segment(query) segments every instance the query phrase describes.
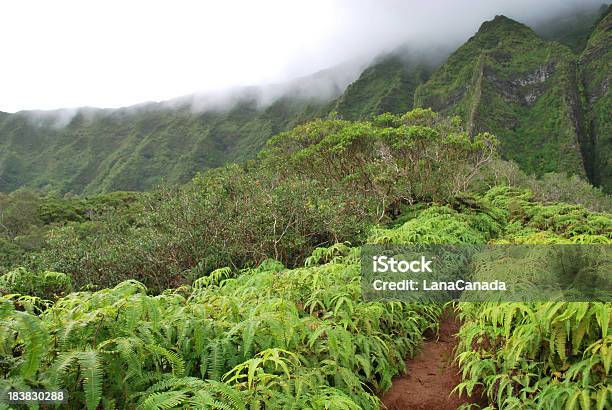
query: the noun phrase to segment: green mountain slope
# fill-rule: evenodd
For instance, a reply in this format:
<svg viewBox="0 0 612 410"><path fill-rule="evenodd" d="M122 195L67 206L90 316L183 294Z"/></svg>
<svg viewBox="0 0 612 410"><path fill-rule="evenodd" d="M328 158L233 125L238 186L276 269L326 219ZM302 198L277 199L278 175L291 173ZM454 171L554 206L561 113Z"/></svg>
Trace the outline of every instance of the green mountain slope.
<svg viewBox="0 0 612 410"><path fill-rule="evenodd" d="M585 121L592 146L592 159L590 163L592 180L595 185L601 185L605 192L612 192L612 126L610 120L610 116L612 112L612 101L609 90L610 79L612 71L612 5L590 36L586 47L579 60L580 68L584 89L584 100L587 107Z"/></svg>
<svg viewBox="0 0 612 410"><path fill-rule="evenodd" d="M459 115L463 118L470 132L491 131L502 140L502 154L518 163L526 171L538 174L561 170L580 175L586 174L581 151L581 144L587 144L581 120L581 110L576 73L576 58L569 48L558 43L543 41L528 27L503 16L497 16L494 20L484 23L476 34L450 56L446 64L436 71L428 82L418 88L415 97L416 106L431 107L435 110Z"/></svg>
<svg viewBox="0 0 612 410"><path fill-rule="evenodd" d="M418 52L401 49L377 59L359 75L346 74L351 68L338 68L333 87L322 87L325 72L299 79L283 89L276 89L264 99L260 89L248 90L213 109L194 109L188 101L143 105L133 108L114 110L82 109L64 125L55 122L69 116L63 111L52 113L26 112L14 114L0 113L0 192L10 192L22 186L67 192L90 194L118 190L147 190L164 181L171 184L186 182L199 171L253 158L271 136L317 117L326 117L331 111L348 120L363 120L385 112L402 113L416 107L430 107L442 113L459 115L472 135L486 130L499 136L502 156L517 162L524 171L538 175L561 171L587 178L593 183L612 193L609 157L611 152L608 87L610 68L610 8L585 40L586 26L593 22L594 11L573 19L574 24L565 32L543 26L537 30L550 41L543 39L527 26L502 16L482 24L478 32L441 64L432 57L434 51Z"/></svg>
<svg viewBox="0 0 612 410"><path fill-rule="evenodd" d="M381 58L365 70L355 82L349 85L343 95L337 99L331 108L344 118L352 120L366 119L385 112L390 112L395 114L410 111L413 106L413 96L417 86L427 79L430 69L417 58L408 59L392 54Z"/></svg>
<svg viewBox="0 0 612 410"><path fill-rule="evenodd" d="M263 146L270 136L315 116L324 104L313 99L283 98L264 109L259 109L255 100L242 100L231 109L194 113L187 107L178 109L154 105L149 105L133 110L127 109L108 112L97 110L87 115L79 113L65 126L54 126L52 116L37 123L31 119L31 112L0 116L0 191L9 192L23 185L39 188L50 188L61 192L92 193L119 190L147 190L162 182L179 183L188 181L196 172L231 162L252 158Z"/></svg>
<svg viewBox="0 0 612 410"><path fill-rule="evenodd" d="M411 60L388 54L375 62L342 94L343 89L323 90L323 98L313 97L321 92L325 72L299 79L285 95L262 109L258 90L239 96L225 106L196 114L188 105L146 104L139 107L116 110L84 110L76 115L65 126L54 123L66 113L61 111L48 113L26 112L0 115L0 192L10 192L22 186L88 194L121 190L147 190L164 181L171 184L186 182L199 171L253 158L271 136L311 119L336 111L347 119L366 119L383 112L401 113L411 109L414 91L431 70L416 57Z"/></svg>

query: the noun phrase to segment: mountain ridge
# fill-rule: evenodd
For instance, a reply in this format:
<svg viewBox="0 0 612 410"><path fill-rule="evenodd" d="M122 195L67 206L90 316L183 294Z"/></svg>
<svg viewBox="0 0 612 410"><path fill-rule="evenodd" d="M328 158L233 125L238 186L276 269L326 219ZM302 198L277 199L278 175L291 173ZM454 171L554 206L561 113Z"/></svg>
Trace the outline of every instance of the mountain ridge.
<svg viewBox="0 0 612 410"><path fill-rule="evenodd" d="M562 171L587 177L593 182L600 181L592 165L595 148L584 120L585 112L584 99L578 62L580 57L563 44L543 40L529 27L502 16L498 16L491 21L483 23L479 31L450 56L447 61L432 77L428 82L419 86L415 95L415 105L427 107L449 114L459 115L471 132L487 131L496 134L502 142L502 155L517 162L526 171L540 175L547 172Z"/></svg>
<svg viewBox="0 0 612 410"><path fill-rule="evenodd" d="M601 97L592 98L608 79L599 77L602 55L609 60L603 37L593 31L583 53L579 55L561 43L545 40L529 27L501 14L481 24L478 31L442 62L429 62L423 54L391 52L377 58L350 81L338 69L325 98L315 98L321 92L318 77L325 70L284 85L268 88L246 87L220 98L190 95L163 102L144 103L117 109L88 108L0 113L0 191L12 191L24 185L39 189L88 194L118 190L148 190L161 183L183 183L202 170L253 158L271 136L312 119L333 114L351 120L366 119L385 112L400 113L416 107L430 107L445 114L459 115L470 133L486 131L496 134L502 142L502 155L519 163L526 172L538 174L560 171L585 177L609 191L610 166L605 157L609 125L603 114L610 108L607 89Z"/></svg>

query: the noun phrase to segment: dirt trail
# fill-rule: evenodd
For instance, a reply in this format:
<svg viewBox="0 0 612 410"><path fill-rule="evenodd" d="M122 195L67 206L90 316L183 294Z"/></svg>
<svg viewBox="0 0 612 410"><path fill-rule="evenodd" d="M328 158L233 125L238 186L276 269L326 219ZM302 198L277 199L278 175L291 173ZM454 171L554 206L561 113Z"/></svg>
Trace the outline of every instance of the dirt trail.
<svg viewBox="0 0 612 410"><path fill-rule="evenodd" d="M442 315L440 324L439 339L436 340L435 336L424 342L422 350L415 358L406 360L407 374L395 378L392 386L381 399L388 410L455 410L461 405L467 403L478 403L475 399L461 397L456 394L449 394L460 381L459 369L452 362L453 350L457 343L455 336L461 326L450 309ZM479 403L483 407L485 407L484 403Z"/></svg>

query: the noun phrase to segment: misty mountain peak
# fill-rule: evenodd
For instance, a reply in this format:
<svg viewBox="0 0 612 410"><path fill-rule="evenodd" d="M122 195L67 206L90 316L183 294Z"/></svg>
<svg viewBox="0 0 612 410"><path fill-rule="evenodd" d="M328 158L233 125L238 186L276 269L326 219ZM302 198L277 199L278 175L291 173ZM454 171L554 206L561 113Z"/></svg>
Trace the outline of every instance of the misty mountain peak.
<svg viewBox="0 0 612 410"><path fill-rule="evenodd" d="M523 36L537 38L537 36L533 30L527 26L521 23L503 15L496 15L494 19L484 22L480 27L475 37L486 37L493 36L501 39L504 36L510 35L514 37L518 35Z"/></svg>
<svg viewBox="0 0 612 410"><path fill-rule="evenodd" d="M147 190L161 182L184 183L201 170L253 158L271 136L315 118L326 117L331 111L348 120L368 119L383 113L404 113L415 107L429 107L444 114L460 116L470 133L493 132L502 142L502 154L531 173L561 171L587 175L597 184L612 179L607 173L609 153L605 137L612 134L604 120L609 112L610 11L607 7L608 14L593 31L592 26L602 17L593 13L581 17L574 30L565 30L573 20L560 24L563 14L549 14L557 31L539 28L548 35L540 37L529 27L503 15L498 15L481 25L475 34L452 53L444 48L424 48L410 41L383 52L367 66L367 57L283 83L233 88L193 94L167 101L145 103L118 109L79 108L44 111L24 111L12 114L0 113L0 189L10 191L25 185L37 188L51 187L61 192L95 193L116 190ZM578 55L572 50L581 50L578 72L576 61ZM583 38L586 48L573 38ZM588 154L583 162L581 149Z"/></svg>

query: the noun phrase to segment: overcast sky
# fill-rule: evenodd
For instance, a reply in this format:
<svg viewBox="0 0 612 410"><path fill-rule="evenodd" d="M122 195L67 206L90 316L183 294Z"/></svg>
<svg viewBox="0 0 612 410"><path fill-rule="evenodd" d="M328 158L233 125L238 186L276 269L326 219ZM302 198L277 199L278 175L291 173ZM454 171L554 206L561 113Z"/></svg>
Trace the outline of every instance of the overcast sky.
<svg viewBox="0 0 612 410"><path fill-rule="evenodd" d="M187 94L235 86L282 82L352 59L372 56L407 41L420 44L446 43L459 44L475 32L482 21L501 13L526 22L579 3L603 3L604 0L452 0L260 0L178 1L136 0L16 0L0 2L0 110L11 112L23 109L48 109L79 106L116 107L147 101L159 101Z"/></svg>

